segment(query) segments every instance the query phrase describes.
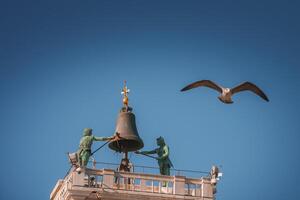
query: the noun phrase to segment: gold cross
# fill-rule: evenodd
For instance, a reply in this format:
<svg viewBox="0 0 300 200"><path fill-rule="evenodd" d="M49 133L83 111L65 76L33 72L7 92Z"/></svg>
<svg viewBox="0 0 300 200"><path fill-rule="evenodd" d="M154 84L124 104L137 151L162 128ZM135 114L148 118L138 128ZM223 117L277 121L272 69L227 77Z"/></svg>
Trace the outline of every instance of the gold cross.
<svg viewBox="0 0 300 200"><path fill-rule="evenodd" d="M124 106L128 107L128 103L129 99L128 98L128 93L131 91L127 88L126 83L126 79L124 82L124 86L121 93L122 94L124 95L123 100L123 102Z"/></svg>

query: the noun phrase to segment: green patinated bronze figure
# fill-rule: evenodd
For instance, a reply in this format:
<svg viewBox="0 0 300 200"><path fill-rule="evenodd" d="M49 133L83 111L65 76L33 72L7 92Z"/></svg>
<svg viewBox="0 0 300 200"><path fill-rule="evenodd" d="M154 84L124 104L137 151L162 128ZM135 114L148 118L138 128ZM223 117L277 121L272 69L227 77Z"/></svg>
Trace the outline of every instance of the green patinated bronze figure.
<svg viewBox="0 0 300 200"><path fill-rule="evenodd" d="M170 168L174 166L169 158L169 148L166 144L163 137L156 138L157 144L159 147L151 151L138 151L135 153L147 155L150 154L157 154L158 156L157 158L160 171L160 174L163 175L170 175Z"/></svg>
<svg viewBox="0 0 300 200"><path fill-rule="evenodd" d="M115 136L107 137L97 137L93 135L92 134L92 129L90 128L85 128L83 131L83 135L80 141L80 143L78 151L77 150L78 165L84 167L86 166L88 162L91 155L91 148L93 141L106 141L111 140L115 138Z"/></svg>

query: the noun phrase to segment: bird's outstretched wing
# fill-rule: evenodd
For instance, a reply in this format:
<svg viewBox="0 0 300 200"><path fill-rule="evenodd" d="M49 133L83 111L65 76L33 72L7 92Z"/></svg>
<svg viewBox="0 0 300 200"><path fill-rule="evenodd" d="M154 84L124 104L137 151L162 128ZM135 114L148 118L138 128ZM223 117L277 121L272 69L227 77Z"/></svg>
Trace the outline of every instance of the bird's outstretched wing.
<svg viewBox="0 0 300 200"><path fill-rule="evenodd" d="M220 92L221 94L222 92L222 88L213 82L209 80L200 80L202 81L197 81L193 83L188 85L182 89L181 90L181 91L185 91L191 89L202 86L205 86L216 90Z"/></svg>
<svg viewBox="0 0 300 200"><path fill-rule="evenodd" d="M232 94L234 94L239 92L248 90L253 92L258 95L262 98L267 101L269 101L269 100L265 93L258 87L254 84L250 82L245 82L231 89Z"/></svg>

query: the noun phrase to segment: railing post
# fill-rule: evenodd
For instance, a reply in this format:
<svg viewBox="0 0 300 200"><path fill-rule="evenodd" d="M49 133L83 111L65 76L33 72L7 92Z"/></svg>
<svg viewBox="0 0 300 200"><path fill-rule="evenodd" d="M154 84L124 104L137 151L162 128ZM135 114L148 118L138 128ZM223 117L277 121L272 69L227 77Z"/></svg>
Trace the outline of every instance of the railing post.
<svg viewBox="0 0 300 200"><path fill-rule="evenodd" d="M142 191L146 191L147 190L146 181L145 179L141 179L140 182L140 190Z"/></svg>
<svg viewBox="0 0 300 200"><path fill-rule="evenodd" d="M114 170L108 169L104 169L103 172L103 187L106 188L113 188L114 182Z"/></svg>
<svg viewBox="0 0 300 200"><path fill-rule="evenodd" d="M80 186L84 186L84 180L85 174L85 170L82 170L81 173L75 172L77 171L72 172L72 185Z"/></svg>
<svg viewBox="0 0 300 200"><path fill-rule="evenodd" d="M177 194L180 195L184 195L185 193L185 177L183 176L174 176L174 183L173 188L173 192L176 196Z"/></svg>
<svg viewBox="0 0 300 200"><path fill-rule="evenodd" d="M200 184L196 184L195 187L196 187L195 190L195 196L199 197L200 195L201 197L202 185L203 184L198 185Z"/></svg>
<svg viewBox="0 0 300 200"><path fill-rule="evenodd" d="M161 193L161 185L162 185L160 180L158 183L158 192Z"/></svg>
<svg viewBox="0 0 300 200"><path fill-rule="evenodd" d="M213 199L213 186L210 181L203 179L202 180L202 195L201 195L203 199L203 200L207 199L209 200Z"/></svg>
<svg viewBox="0 0 300 200"><path fill-rule="evenodd" d="M153 194L154 192L154 182L155 181L151 180L152 192Z"/></svg>

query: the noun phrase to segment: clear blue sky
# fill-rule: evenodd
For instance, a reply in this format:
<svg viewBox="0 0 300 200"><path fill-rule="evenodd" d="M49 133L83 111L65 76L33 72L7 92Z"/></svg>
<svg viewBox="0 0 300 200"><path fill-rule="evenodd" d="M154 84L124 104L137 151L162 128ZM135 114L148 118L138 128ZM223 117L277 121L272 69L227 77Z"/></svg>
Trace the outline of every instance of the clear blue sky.
<svg viewBox="0 0 300 200"><path fill-rule="evenodd" d="M65 152L77 150L83 127L93 127L95 135L106 136L113 134L118 111L121 106L120 90L125 78L131 91L130 101L136 115L139 132L145 143L145 150L155 148L155 137L164 136L171 149L171 158L176 168L207 170L214 164L223 166L224 177L218 186L217 198L222 200L283 199L300 199L299 188L299 172L300 163L299 132L300 128L299 117L300 97L298 90L300 83L300 26L299 1L205 1L101 1L0 1L0 82L1 96L0 100L1 142L0 149L2 153L0 199L47 199L57 180L63 177L69 167ZM270 98L269 104L251 93L244 92L234 97L235 104L223 105L217 98L217 92L202 87L185 93L178 91L187 84L200 79L211 79L224 86L231 87L244 81L250 81L260 86ZM120 156L106 148L97 153L96 160L119 163ZM156 161L132 155L131 160L137 164L156 166Z"/></svg>

